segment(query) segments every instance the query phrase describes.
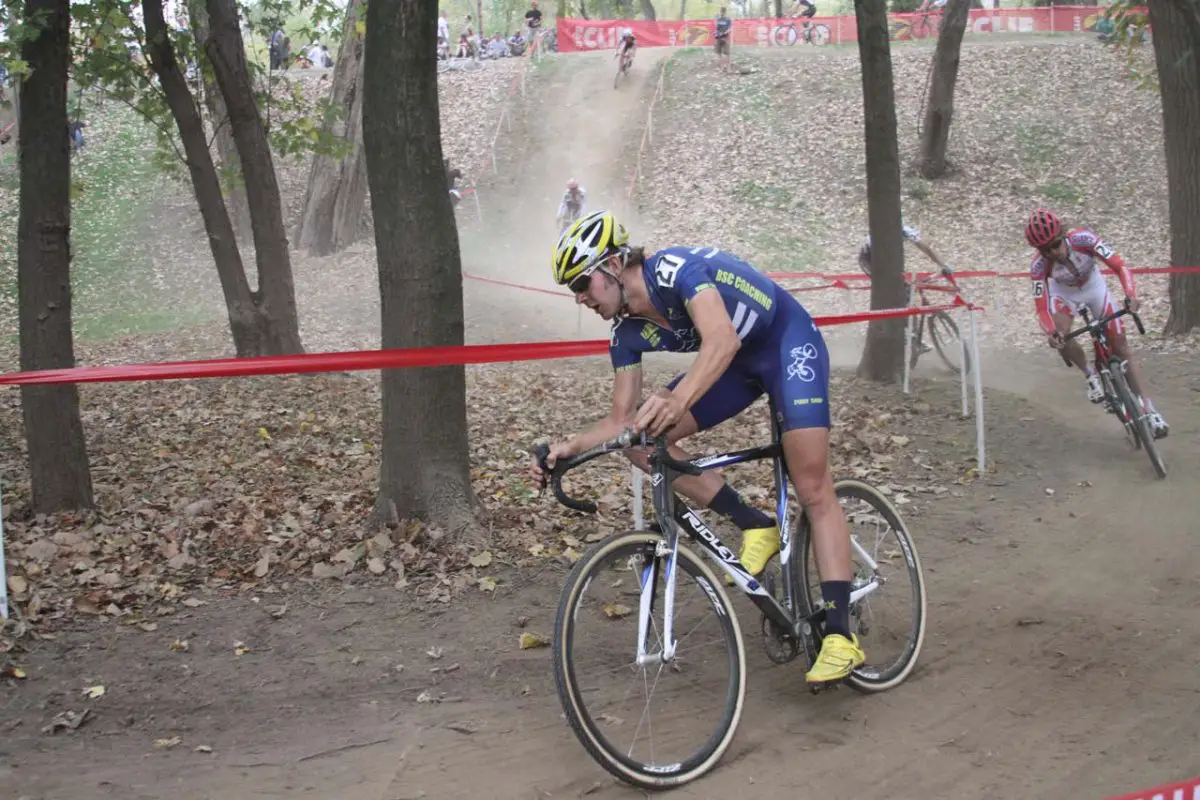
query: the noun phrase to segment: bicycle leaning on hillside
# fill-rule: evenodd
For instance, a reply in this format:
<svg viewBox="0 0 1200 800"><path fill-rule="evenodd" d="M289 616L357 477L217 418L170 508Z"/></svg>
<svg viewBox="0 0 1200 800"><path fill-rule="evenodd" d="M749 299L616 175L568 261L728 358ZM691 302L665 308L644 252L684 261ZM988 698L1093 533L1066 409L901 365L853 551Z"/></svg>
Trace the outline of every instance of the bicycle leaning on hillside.
<svg viewBox="0 0 1200 800"><path fill-rule="evenodd" d="M1091 321L1086 305L1080 309L1083 326L1066 334L1063 339L1067 341L1086 333L1092 336L1094 347L1094 366L1101 379L1105 395L1103 402L1108 412L1114 414L1122 424L1134 448L1144 448L1158 477L1166 478L1166 467L1158 448L1149 419L1149 413L1141 399L1130 387L1127 376L1127 362L1112 351L1107 332L1109 323L1125 315L1132 316L1139 333L1144 335L1145 331L1140 317L1131 310L1126 300L1126 305L1118 311ZM1063 360L1071 366L1064 353Z"/></svg>
<svg viewBox="0 0 1200 800"><path fill-rule="evenodd" d="M569 497L562 488L563 474L599 456L636 446L649 446L654 515L660 530L616 533L597 542L575 563L562 588L551 645L556 685L566 717L581 744L599 764L620 780L648 790L678 786L702 776L718 762L733 738L743 711L746 683L746 658L740 623L715 571L679 538L682 531L761 610L763 643L770 661L787 664L803 652L810 667L820 650L824 618L809 522L801 510L794 535L779 424L773 424L772 444L680 462L670 457L664 437L652 439L630 431L547 469L558 502L589 514L596 505ZM851 626L872 659L895 643L896 655L860 666L844 682L862 692L880 692L900 684L914 668L926 629L926 590L917 551L896 509L877 489L856 480L837 481L836 494L846 509L855 564L851 587ZM669 487L677 476L762 459L772 460L782 550L757 579L748 572L737 557ZM884 602L908 589L909 597L900 604L907 618L896 630L885 627ZM673 722L683 722L683 733L651 741ZM605 691L604 678L625 676L626 686ZM633 616L637 623L636 647L622 621ZM548 447L540 444L534 451L544 469ZM721 704L714 712L703 711L704 700L712 698ZM689 733L700 737L697 745L680 743ZM622 746L613 741L628 733L634 740ZM642 707L623 710L618 705L636 700ZM667 686L678 674L684 686ZM585 676L584 662L597 661ZM879 627L883 635L867 639ZM697 633L706 624L712 633Z"/></svg>

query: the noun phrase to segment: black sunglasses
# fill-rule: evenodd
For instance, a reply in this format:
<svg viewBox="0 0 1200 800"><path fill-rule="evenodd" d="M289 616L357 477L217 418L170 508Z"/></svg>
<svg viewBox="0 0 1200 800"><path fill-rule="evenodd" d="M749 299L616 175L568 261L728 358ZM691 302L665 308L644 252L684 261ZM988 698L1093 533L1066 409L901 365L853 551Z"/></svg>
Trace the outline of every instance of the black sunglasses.
<svg viewBox="0 0 1200 800"><path fill-rule="evenodd" d="M1048 253L1057 250L1059 246L1063 242L1064 238L1060 236L1052 241L1039 247L1038 250L1043 253Z"/></svg>
<svg viewBox="0 0 1200 800"><path fill-rule="evenodd" d="M586 293L590 286L592 275L590 272L579 275L567 284L568 290L573 294L577 294Z"/></svg>

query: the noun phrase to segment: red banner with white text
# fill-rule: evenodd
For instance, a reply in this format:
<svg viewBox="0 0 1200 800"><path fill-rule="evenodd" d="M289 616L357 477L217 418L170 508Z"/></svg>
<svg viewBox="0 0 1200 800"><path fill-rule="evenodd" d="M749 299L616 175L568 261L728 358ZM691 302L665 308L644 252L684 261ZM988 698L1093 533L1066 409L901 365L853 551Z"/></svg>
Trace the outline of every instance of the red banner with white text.
<svg viewBox="0 0 1200 800"><path fill-rule="evenodd" d="M620 29L631 28L640 46L711 46L714 42L715 21L711 20L604 20L560 19L557 23L557 49L562 52L616 49ZM1031 8L975 9L970 12L967 34L1074 32L1092 31L1103 15L1103 8L1096 6L1051 6ZM806 34L803 18L771 19L733 19L733 46L782 47L801 45L809 41L834 44L857 42L857 27L855 16L821 17L812 18L812 29ZM889 14L891 37L895 42L936 37L940 28L941 10L926 12Z"/></svg>

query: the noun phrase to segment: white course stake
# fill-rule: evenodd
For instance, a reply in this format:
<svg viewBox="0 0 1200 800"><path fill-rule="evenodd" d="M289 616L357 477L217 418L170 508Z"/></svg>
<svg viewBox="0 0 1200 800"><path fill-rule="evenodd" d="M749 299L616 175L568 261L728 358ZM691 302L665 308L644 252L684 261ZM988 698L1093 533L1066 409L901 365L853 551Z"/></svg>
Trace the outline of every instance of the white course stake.
<svg viewBox="0 0 1200 800"><path fill-rule="evenodd" d="M985 450L985 433L980 355L975 310L969 310L972 348L972 371L974 379L975 405L975 413L977 433L977 467L981 475L986 471Z"/></svg>
<svg viewBox="0 0 1200 800"><path fill-rule="evenodd" d="M0 489L0 614L5 619L9 618L8 597L7 580L4 553L3 520L2 495L2 489Z"/></svg>
<svg viewBox="0 0 1200 800"><path fill-rule="evenodd" d="M909 315L906 320L904 351L904 362L903 369L902 390L904 394L909 394L910 378L910 366L911 362L913 326L915 316ZM911 309L913 300L916 294L915 290L911 290L905 307L905 309Z"/></svg>
<svg viewBox="0 0 1200 800"><path fill-rule="evenodd" d="M969 351L963 328L960 327L959 335L960 341L961 359L960 363L961 387L962 418L967 419L970 415L970 410L968 396L968 382L970 370L967 368ZM973 313L968 309L965 313L969 314ZM962 317L960 313L959 320L961 322Z"/></svg>

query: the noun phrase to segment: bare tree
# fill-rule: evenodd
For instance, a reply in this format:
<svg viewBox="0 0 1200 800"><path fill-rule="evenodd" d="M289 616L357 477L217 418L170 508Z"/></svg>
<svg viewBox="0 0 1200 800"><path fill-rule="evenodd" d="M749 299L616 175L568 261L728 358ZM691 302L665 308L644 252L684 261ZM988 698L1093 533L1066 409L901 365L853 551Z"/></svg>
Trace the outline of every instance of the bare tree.
<svg viewBox="0 0 1200 800"><path fill-rule="evenodd" d="M1200 0L1149 0L1148 7L1161 91L1171 234L1171 264L1183 266L1200 265L1200 171L1200 20ZM1170 334L1185 333L1200 324L1200 274L1171 274L1169 284L1171 309L1164 331Z"/></svg>
<svg viewBox="0 0 1200 800"><path fill-rule="evenodd" d="M295 246L320 255L326 255L346 247L359 238L367 187L365 160L362 147L362 87L364 40L357 28L364 9L364 0L351 0L347 8L343 41L334 70L331 101L338 110L340 118L330 123L340 129L343 140L350 149L340 157L318 155L314 157L304 208L295 237Z"/></svg>
<svg viewBox="0 0 1200 800"><path fill-rule="evenodd" d="M383 348L461 345L464 340L463 305L460 251L453 209L447 192L440 136L434 35L436 4L422 0L369 0L367 12L363 115L364 141L379 267ZM381 515L421 519L455 529L472 523L477 503L470 484L464 370L463 366L384 371L382 378L382 458L377 510Z"/></svg>
<svg viewBox="0 0 1200 800"><path fill-rule="evenodd" d="M20 187L18 241L19 360L22 371L74 367L70 275L70 154L67 109L70 9L69 0L25 0L21 54L29 69L22 88L24 96L19 121L19 167ZM76 385L21 386L23 418L30 465L33 509L38 513L92 507L93 492Z"/></svg>
<svg viewBox="0 0 1200 800"><path fill-rule="evenodd" d="M856 10L859 48L862 73L869 225L872 242L872 271L871 307L875 309L900 307L906 303L903 274L903 239L901 231L900 176L893 78L885 0L856 0ZM859 376L882 382L891 382L899 377L903 364L903 339L906 322L902 319L886 319L869 322L864 352L858 368Z"/></svg>
<svg viewBox="0 0 1200 800"><path fill-rule="evenodd" d="M245 181L247 199L249 203L259 282L256 298L260 313L270 320L271 341L267 343L272 354L300 353L303 349L299 334L298 314L286 232L283 221L278 183L266 134L248 75L243 43L235 0L207 0L210 31L206 51L225 102Z"/></svg>
<svg viewBox="0 0 1200 800"><path fill-rule="evenodd" d="M218 174L209 149L200 112L177 61L163 14L162 0L141 0L146 29L147 51L151 68L157 76L167 103L178 129L194 191L222 288L236 351L240 357L282 353L280 339L271 318L264 314L256 296L250 289L225 200L222 195Z"/></svg>
<svg viewBox="0 0 1200 800"><path fill-rule="evenodd" d="M933 60L930 90L924 118L919 169L923 177L933 179L941 177L946 171L946 154L953 111L953 102L960 57L961 45L969 15L971 0L950 0L946 8Z"/></svg>
<svg viewBox="0 0 1200 800"><path fill-rule="evenodd" d="M203 80L200 88L212 128L220 161L219 175L224 173L226 186L225 197L234 228L239 238L248 238L251 234L251 228L249 208L236 147L223 98L204 55L209 35L208 17L203 0L188 0L187 6L191 29L197 48L198 62Z"/></svg>

